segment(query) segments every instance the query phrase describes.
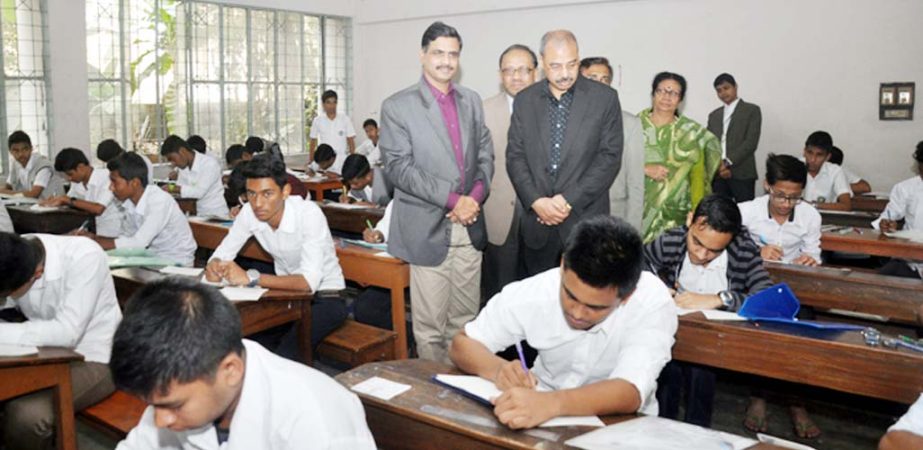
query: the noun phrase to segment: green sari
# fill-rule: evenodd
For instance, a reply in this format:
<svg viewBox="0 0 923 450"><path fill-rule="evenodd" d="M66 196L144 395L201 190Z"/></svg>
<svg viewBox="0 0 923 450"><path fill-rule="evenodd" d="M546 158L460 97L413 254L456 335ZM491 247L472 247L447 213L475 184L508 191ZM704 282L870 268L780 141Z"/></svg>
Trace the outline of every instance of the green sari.
<svg viewBox="0 0 923 450"><path fill-rule="evenodd" d="M663 181L657 181L645 176L645 188L643 212L642 237L645 243L652 241L666 230L685 224L687 214L692 211L701 199L711 192L711 182L721 160L721 148L719 139L704 127L684 116L679 116L671 123L657 128L651 121L651 108L642 111L639 115L642 125L645 142L645 164L661 164L669 170L668 177Z"/></svg>

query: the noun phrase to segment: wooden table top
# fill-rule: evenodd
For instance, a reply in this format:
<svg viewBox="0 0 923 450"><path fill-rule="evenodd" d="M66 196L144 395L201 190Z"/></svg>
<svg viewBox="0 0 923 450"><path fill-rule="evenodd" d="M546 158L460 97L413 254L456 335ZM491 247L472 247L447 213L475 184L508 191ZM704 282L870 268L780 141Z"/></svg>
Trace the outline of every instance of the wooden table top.
<svg viewBox="0 0 923 450"><path fill-rule="evenodd" d="M32 366L50 364L67 363L75 361L82 361L84 357L72 350L59 347L38 347L38 355L16 356L0 356L0 369L9 367Z"/></svg>
<svg viewBox="0 0 923 450"><path fill-rule="evenodd" d="M871 223L879 217L879 213L871 211L840 211L819 209L818 211L821 215L823 225L834 225L864 228L872 228Z"/></svg>
<svg viewBox="0 0 923 450"><path fill-rule="evenodd" d="M16 232L20 234L33 233L60 234L66 234L78 228L85 222L89 221L89 230L95 230L95 216L88 212L69 207L60 207L56 211L40 212L31 210L29 205L6 206Z"/></svg>
<svg viewBox="0 0 923 450"><path fill-rule="evenodd" d="M367 227L366 221L370 222L374 225L383 218L384 208L375 208L347 209L334 206L328 203L318 202L327 219L328 225L331 230L357 234L361 235Z"/></svg>
<svg viewBox="0 0 923 450"><path fill-rule="evenodd" d="M863 195L852 196L851 203L852 209L856 211L869 211L877 213L881 213L886 207L889 199L885 198L876 198L875 196Z"/></svg>
<svg viewBox="0 0 923 450"><path fill-rule="evenodd" d="M873 229L858 228L845 233L835 232L823 232L821 238L821 248L825 250L855 253L906 259L914 259L923 260L923 245L906 239L888 237Z"/></svg>

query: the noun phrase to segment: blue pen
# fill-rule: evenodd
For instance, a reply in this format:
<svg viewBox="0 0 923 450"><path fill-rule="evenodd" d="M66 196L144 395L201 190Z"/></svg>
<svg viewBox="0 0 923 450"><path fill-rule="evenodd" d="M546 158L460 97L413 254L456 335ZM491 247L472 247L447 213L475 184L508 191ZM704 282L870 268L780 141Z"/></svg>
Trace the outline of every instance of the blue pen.
<svg viewBox="0 0 923 450"><path fill-rule="evenodd" d="M522 345L520 341L517 341L515 345L519 358L522 367L524 371L528 374L529 370L527 366L523 350Z"/></svg>

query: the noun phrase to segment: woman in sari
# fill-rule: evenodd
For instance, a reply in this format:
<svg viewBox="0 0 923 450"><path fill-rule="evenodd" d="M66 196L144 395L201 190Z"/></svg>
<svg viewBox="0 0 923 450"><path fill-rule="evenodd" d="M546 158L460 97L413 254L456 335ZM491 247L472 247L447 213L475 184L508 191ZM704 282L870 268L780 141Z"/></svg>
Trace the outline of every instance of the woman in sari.
<svg viewBox="0 0 923 450"><path fill-rule="evenodd" d="M685 224L687 214L692 211L701 199L711 191L712 180L721 160L720 141L704 127L679 113L677 108L684 98L687 82L681 75L662 71L654 79L652 85L652 107L640 112L645 142L645 188L643 212L642 236L645 243L652 241L664 231Z"/></svg>

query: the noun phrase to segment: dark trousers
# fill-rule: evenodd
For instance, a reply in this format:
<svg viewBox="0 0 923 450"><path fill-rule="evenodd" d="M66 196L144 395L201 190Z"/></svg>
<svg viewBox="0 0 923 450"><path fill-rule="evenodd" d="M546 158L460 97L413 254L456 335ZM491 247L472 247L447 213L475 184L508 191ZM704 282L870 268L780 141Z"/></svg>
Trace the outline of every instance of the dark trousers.
<svg viewBox="0 0 923 450"><path fill-rule="evenodd" d="M348 313L345 302L338 294L316 293L311 306L311 343L312 349L316 349L317 345L328 335L341 326L346 320ZM280 356L301 363L299 349L298 328L297 324L285 324L255 334L249 337Z"/></svg>
<svg viewBox="0 0 923 450"><path fill-rule="evenodd" d="M905 260L897 259L892 259L878 270L878 274L907 278L920 279L920 275L917 271L910 267Z"/></svg>
<svg viewBox="0 0 923 450"><path fill-rule="evenodd" d="M725 196L732 199L737 203L748 201L754 199L755 187L755 179L740 180L731 178L727 180L716 175L713 181L713 193Z"/></svg>
<svg viewBox="0 0 923 450"><path fill-rule="evenodd" d="M520 241L522 248L521 252L524 270L525 270L524 277L530 277L547 270L560 265L563 244L559 233L555 232L550 233L544 246L537 249L532 248L525 244L524 239L524 235Z"/></svg>
<svg viewBox="0 0 923 450"><path fill-rule="evenodd" d="M686 394L684 422L710 428L713 407L716 379L716 374L711 370L699 366L681 362L671 361L663 369L658 380L658 386L656 395L659 405L659 416L676 420L679 414L679 409L684 389Z"/></svg>
<svg viewBox="0 0 923 450"><path fill-rule="evenodd" d="M495 295L501 291L503 287L512 282L517 281L523 278L522 258L520 254L518 218L514 217L510 231L505 242L499 246L488 243L483 255L481 276L482 305Z"/></svg>

